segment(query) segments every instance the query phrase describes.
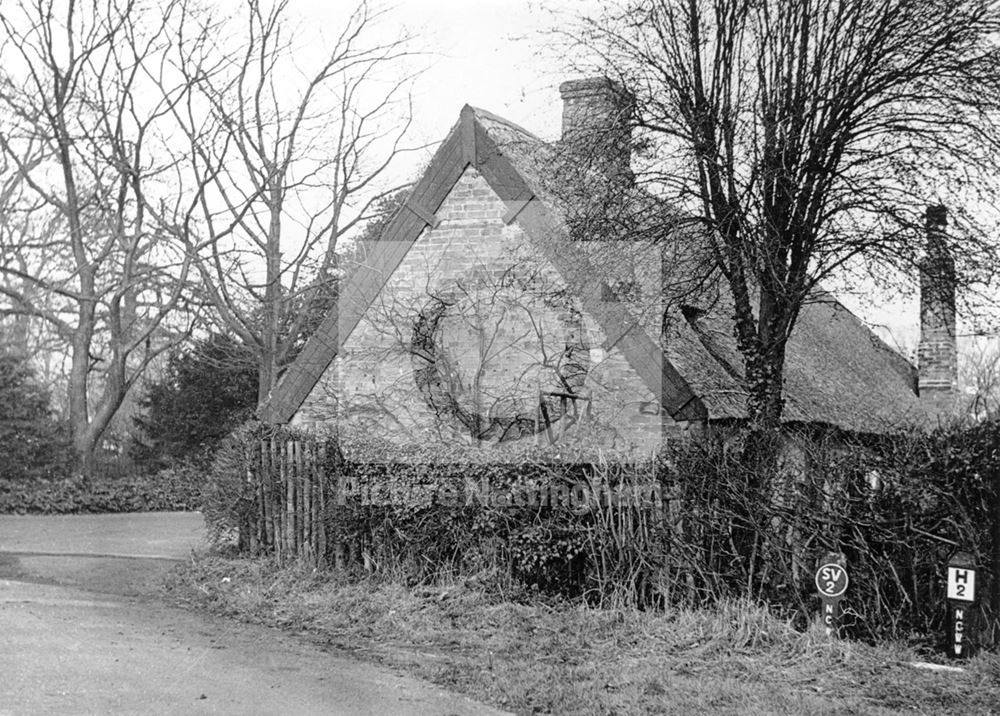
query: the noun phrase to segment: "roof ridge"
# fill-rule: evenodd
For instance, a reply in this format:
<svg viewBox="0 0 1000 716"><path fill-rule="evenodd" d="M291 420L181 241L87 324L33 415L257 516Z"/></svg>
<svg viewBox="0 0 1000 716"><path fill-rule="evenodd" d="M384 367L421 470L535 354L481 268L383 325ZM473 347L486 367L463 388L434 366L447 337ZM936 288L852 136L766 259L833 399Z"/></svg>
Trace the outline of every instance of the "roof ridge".
<svg viewBox="0 0 1000 716"><path fill-rule="evenodd" d="M475 115L489 120L503 124L510 128L527 135L531 138L549 145L554 143L543 139L534 133L526 129L522 126L506 118L484 109L472 105L466 104L465 106L472 110Z"/></svg>

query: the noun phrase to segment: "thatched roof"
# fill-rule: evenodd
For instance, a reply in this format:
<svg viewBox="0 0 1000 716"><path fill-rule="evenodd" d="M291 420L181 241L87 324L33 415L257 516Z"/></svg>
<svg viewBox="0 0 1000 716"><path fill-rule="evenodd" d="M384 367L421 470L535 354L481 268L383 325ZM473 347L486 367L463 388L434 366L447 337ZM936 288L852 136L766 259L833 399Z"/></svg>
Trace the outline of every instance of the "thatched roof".
<svg viewBox="0 0 1000 716"><path fill-rule="evenodd" d="M467 106L411 195L406 207L390 222L380 240L366 249L368 260L342 283L339 309L328 316L260 411L263 420L286 423L300 406L396 266L425 227L436 222L434 214L466 167L473 164L509 208L505 222L518 221L533 244L553 263L608 335L607 345L619 347L653 393L662 395L664 408L677 419L728 420L746 418L742 361L735 345L731 296L721 280L704 281L704 271L691 270L694 265L704 266L704 245L667 206L638 189L604 191L607 183L598 171L567 157L564 150L491 113ZM925 423L929 416L916 397L913 367L828 293L818 291L802 309L787 348L784 421L831 425L851 432L880 433L904 424ZM643 314L643 306L601 299L616 283L616 273L624 271L662 286L667 313ZM674 267L661 273L661 265Z"/></svg>

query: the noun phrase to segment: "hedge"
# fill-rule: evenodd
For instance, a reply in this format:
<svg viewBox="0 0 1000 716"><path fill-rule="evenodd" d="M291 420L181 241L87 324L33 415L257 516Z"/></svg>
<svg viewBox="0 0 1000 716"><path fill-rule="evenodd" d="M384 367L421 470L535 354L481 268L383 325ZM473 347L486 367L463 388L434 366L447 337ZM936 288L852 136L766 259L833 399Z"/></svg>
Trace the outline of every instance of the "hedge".
<svg viewBox="0 0 1000 716"><path fill-rule="evenodd" d="M945 562L958 551L970 552L981 567L979 617L992 625L995 611L989 604L1000 467L1000 429L993 422L969 428L942 428L931 434L905 432L864 442L805 433L792 438L801 449L754 464L739 432L672 446L653 460L636 463L553 461L544 451L527 449L498 464L495 454L469 447L390 446L359 435L330 436L327 454L339 456L324 467L329 492L339 488L341 498L328 503L324 524L333 564L347 571L376 572L411 583L466 576L489 580L497 589L540 591L589 601L641 607L708 606L736 597L763 603L803 626L819 609L813 577L819 558L829 551L843 553L853 583L844 601L846 634L865 639L898 638L930 639L943 632ZM210 475L206 514L218 537L253 528L259 482L276 480L275 474L260 475L257 447L261 438L316 439L303 434L254 425L237 432L219 452ZM487 486L491 500L467 499L478 484ZM560 497L544 501L522 499L532 491ZM616 492L642 499L601 499Z"/></svg>

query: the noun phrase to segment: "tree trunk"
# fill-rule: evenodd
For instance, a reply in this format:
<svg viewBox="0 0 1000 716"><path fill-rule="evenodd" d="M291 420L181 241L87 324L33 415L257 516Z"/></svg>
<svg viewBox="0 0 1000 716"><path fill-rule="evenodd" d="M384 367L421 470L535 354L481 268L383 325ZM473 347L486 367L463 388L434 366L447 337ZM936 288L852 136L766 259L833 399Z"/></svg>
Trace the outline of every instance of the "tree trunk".
<svg viewBox="0 0 1000 716"><path fill-rule="evenodd" d="M94 477L97 463L96 456L96 442L92 439L87 425L81 426L74 422L72 426L73 435L72 444L74 455L74 468L75 476L88 479Z"/></svg>
<svg viewBox="0 0 1000 716"><path fill-rule="evenodd" d="M115 350L105 374L106 382L99 400L92 409L88 399L88 372L77 373L76 368L77 355L74 350L74 368L70 377L69 395L71 408L70 421L77 474L87 478L93 477L97 465L96 452L102 437L119 409L128 391L128 385L125 378L125 357ZM84 353L89 357L89 350Z"/></svg>
<svg viewBox="0 0 1000 716"><path fill-rule="evenodd" d="M756 315L753 310L751 294L741 271L729 281L734 298L735 328L738 349L743 359L746 386L748 393L747 407L748 419L752 431L764 432L778 432L784 405L783 392L783 381L787 344L788 328L791 323L791 307L772 292L761 288Z"/></svg>
<svg viewBox="0 0 1000 716"><path fill-rule="evenodd" d="M749 422L753 428L765 432L775 432L779 430L784 406L782 378L784 370L785 349L782 345L772 347L771 352L751 356L746 365L749 396L747 404Z"/></svg>
<svg viewBox="0 0 1000 716"><path fill-rule="evenodd" d="M263 405L269 397L272 389L276 382L276 375L277 371L274 362L274 353L268 351L266 346L264 346L258 365L259 371L258 394L258 405Z"/></svg>
<svg viewBox="0 0 1000 716"><path fill-rule="evenodd" d="M261 351L259 365L259 380L258 405L262 405L269 397L278 377L278 357L281 339L281 329L283 294L281 282L281 222L283 177L279 174L272 178L269 198L270 223L268 229L266 248L266 282L263 311L263 324L261 334Z"/></svg>
<svg viewBox="0 0 1000 716"><path fill-rule="evenodd" d="M90 368L90 349L93 320L93 304L87 301L80 301L79 324L73 336L71 365L68 388L69 417L77 474L86 477L91 477L93 473L95 441L91 438L88 392L88 380Z"/></svg>

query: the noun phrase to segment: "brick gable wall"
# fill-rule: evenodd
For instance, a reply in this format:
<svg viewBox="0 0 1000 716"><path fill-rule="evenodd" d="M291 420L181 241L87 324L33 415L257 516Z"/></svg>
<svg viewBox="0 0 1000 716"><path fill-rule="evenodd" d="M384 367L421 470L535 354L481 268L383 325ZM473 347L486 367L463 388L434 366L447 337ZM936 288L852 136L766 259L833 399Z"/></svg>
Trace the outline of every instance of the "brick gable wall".
<svg viewBox="0 0 1000 716"><path fill-rule="evenodd" d="M633 454L656 450L665 435L683 429L659 409L660 402L614 346L606 347L602 328L566 289L558 272L535 250L516 223L504 225L507 208L476 170L469 166L437 211L438 226L425 228L292 420L293 424L320 428L339 423L399 442L421 441L474 442L473 433L486 434L479 442L499 451L524 443L556 445L572 442Z"/></svg>

